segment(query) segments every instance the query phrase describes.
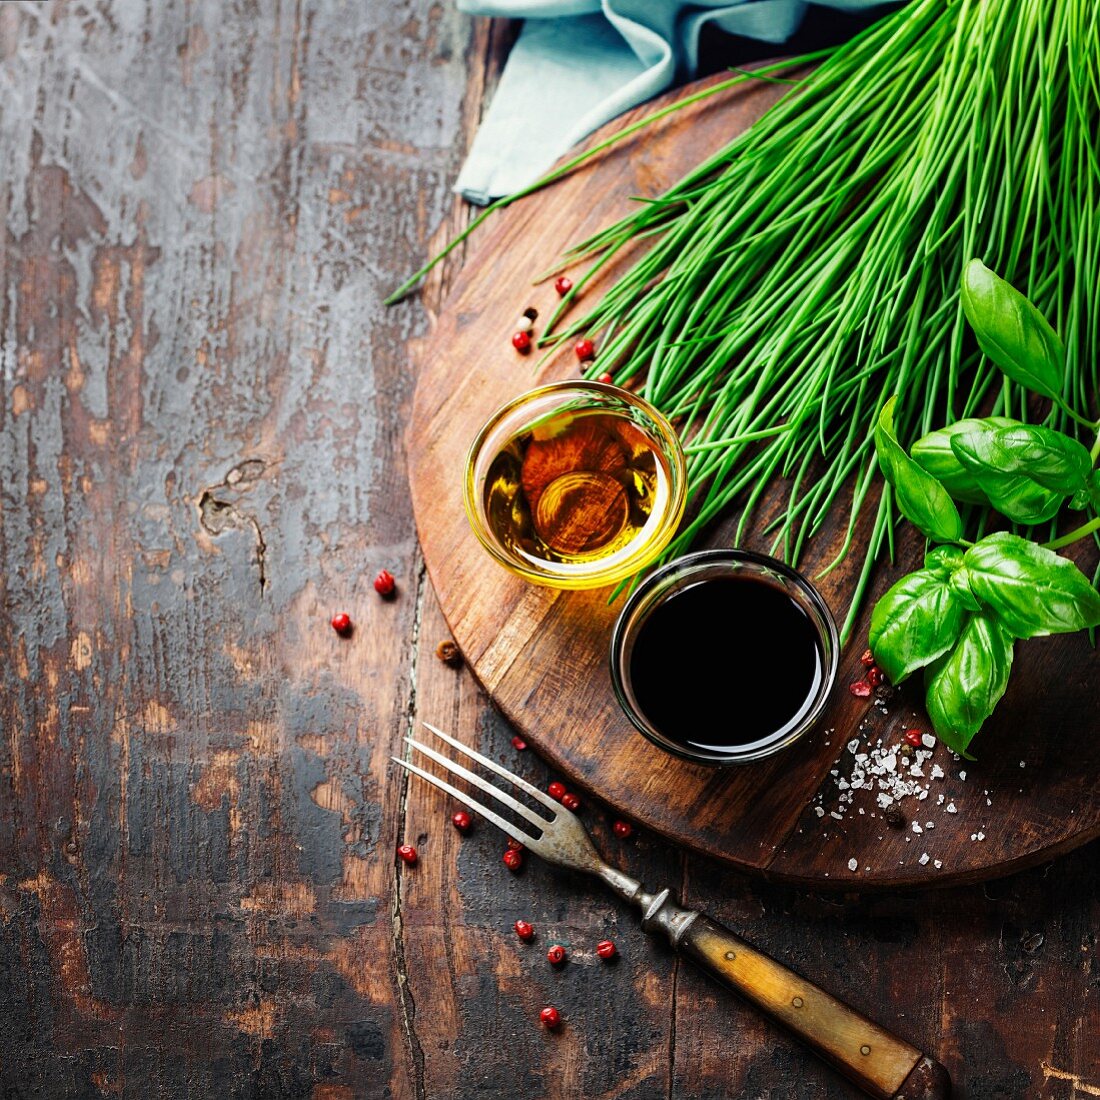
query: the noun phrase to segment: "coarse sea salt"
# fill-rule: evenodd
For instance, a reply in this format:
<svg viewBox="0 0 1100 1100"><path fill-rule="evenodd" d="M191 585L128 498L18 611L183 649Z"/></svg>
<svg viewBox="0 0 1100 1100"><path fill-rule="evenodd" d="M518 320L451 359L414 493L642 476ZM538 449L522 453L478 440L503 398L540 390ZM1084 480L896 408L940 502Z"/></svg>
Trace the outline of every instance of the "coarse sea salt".
<svg viewBox="0 0 1100 1100"><path fill-rule="evenodd" d="M858 862L856 858L851 858L848 862L848 869L853 872L858 871Z"/></svg>

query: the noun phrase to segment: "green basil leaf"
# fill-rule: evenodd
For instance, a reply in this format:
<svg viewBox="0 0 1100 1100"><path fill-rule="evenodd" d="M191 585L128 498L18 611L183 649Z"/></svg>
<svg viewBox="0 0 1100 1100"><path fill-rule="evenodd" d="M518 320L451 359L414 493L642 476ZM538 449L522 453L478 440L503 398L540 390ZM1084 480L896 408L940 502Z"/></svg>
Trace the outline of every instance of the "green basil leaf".
<svg viewBox="0 0 1100 1100"><path fill-rule="evenodd" d="M964 269L961 298L963 309L976 335L982 351L1010 378L1033 392L1052 398L1060 397L1064 371L1064 345L1042 313L1010 284L1004 281L977 259L972 259Z"/></svg>
<svg viewBox="0 0 1100 1100"><path fill-rule="evenodd" d="M969 586L981 602L996 613L1015 637L1024 638L1069 632L1100 625L1100 594L1073 562L1031 541L1006 532L999 532L983 539L965 553L964 560Z"/></svg>
<svg viewBox="0 0 1100 1100"><path fill-rule="evenodd" d="M999 476L990 473L983 479L992 507L1015 523L1028 526L1044 523L1056 515L1064 500L1063 496L1037 485L1028 478L1017 475Z"/></svg>
<svg viewBox="0 0 1100 1100"><path fill-rule="evenodd" d="M946 578L962 566L964 555L963 550L959 547L947 545L941 545L929 549L926 553L924 561L925 569L935 572L942 577Z"/></svg>
<svg viewBox="0 0 1100 1100"><path fill-rule="evenodd" d="M990 503L976 479L960 462L951 447L951 439L956 435L1016 426L1020 422L1004 417L990 417L982 419L967 418L921 437L913 444L911 451L913 459L924 469L943 484L953 498L973 503L984 504Z"/></svg>
<svg viewBox="0 0 1100 1100"><path fill-rule="evenodd" d="M983 475L989 468L1001 475L1020 475L1048 490L1067 496L1086 486L1092 471L1092 462L1088 451L1083 445L1061 432L1035 425L1019 424L1011 427L955 434L949 443L957 459L984 489Z"/></svg>
<svg viewBox="0 0 1100 1100"><path fill-rule="evenodd" d="M993 614L975 614L968 618L952 651L930 668L926 675L926 707L936 734L954 751L964 753L972 739L992 712L1006 690L1013 659L1013 637Z"/></svg>
<svg viewBox="0 0 1100 1100"><path fill-rule="evenodd" d="M875 427L874 439L881 469L888 482L893 486L899 510L929 538L948 542L960 539L962 532L962 522L957 508L945 489L936 479L910 458L897 441L893 426L893 411L897 400L896 396L888 401L882 410Z"/></svg>
<svg viewBox="0 0 1100 1100"><path fill-rule="evenodd" d="M964 566L953 571L948 578L948 582L956 602L968 610L977 611L981 609L981 605L970 587L968 570Z"/></svg>
<svg viewBox="0 0 1100 1100"><path fill-rule="evenodd" d="M944 577L932 570L923 570L908 575L892 586L876 604L871 617L869 644L876 661L893 683L899 683L917 669L934 660L952 647L962 626L963 610L955 600Z"/></svg>

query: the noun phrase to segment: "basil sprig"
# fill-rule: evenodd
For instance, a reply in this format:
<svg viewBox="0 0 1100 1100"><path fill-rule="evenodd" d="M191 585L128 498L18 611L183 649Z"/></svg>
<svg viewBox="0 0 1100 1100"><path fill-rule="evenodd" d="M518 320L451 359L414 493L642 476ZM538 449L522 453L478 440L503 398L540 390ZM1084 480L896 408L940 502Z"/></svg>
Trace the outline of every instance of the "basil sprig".
<svg viewBox="0 0 1100 1100"><path fill-rule="evenodd" d="M921 437L908 455L897 439L893 423L895 397L883 407L873 432L879 463L901 513L938 545L927 551L924 568L900 579L877 603L872 613L869 642L876 661L895 683L924 668L927 712L939 737L962 754L1006 692L1016 640L1100 626L1100 593L1075 564L1054 551L1100 529L1100 517L1048 546L1002 530L971 543L963 539L963 521L955 500L987 506L1016 524L1030 525L1051 520L1063 506L1100 511L1100 472L1094 468L1100 442L1090 451L1076 439L1053 429L996 416L965 419ZM1038 309L976 259L965 268L962 305L984 351L1010 379L1060 404L1064 346Z"/></svg>

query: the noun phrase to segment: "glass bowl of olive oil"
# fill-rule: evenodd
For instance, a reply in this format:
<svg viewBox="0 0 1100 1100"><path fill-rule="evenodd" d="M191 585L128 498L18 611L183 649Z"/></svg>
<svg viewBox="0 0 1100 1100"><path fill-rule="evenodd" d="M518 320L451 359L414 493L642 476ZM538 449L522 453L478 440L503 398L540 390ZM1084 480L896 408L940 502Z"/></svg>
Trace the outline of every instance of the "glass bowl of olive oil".
<svg viewBox="0 0 1100 1100"><path fill-rule="evenodd" d="M482 428L472 445L466 463L464 493L466 511L474 533L493 558L514 573L534 583L569 589L593 588L614 584L636 573L658 555L672 537L683 514L686 498L685 458L677 436L669 422L647 402L628 391L610 384L575 380L549 384L524 393L497 411Z"/></svg>

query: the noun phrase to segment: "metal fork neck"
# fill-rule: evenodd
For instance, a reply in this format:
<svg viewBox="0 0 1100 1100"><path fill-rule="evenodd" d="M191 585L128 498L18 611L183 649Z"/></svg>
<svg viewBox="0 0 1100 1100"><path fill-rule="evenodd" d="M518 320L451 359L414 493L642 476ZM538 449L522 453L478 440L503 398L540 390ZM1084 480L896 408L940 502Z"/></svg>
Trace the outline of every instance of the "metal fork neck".
<svg viewBox="0 0 1100 1100"><path fill-rule="evenodd" d="M648 893L641 882L608 864L602 864L598 872L602 880L617 894L626 901L640 907L642 914L641 926L648 933L663 932L674 947L678 947L685 932L699 914L695 911L684 909L671 900L671 891L665 888L654 894Z"/></svg>

